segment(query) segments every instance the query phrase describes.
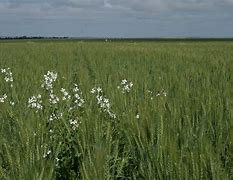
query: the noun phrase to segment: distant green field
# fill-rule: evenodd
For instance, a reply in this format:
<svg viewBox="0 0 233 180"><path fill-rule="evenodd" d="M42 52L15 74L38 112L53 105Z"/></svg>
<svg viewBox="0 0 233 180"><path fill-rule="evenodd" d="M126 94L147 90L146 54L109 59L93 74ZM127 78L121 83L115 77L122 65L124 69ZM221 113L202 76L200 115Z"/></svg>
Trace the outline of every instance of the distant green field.
<svg viewBox="0 0 233 180"><path fill-rule="evenodd" d="M0 179L36 179L88 179L92 180L117 179L188 179L218 179L222 180L233 179L233 41L193 42L180 41L176 42L130 41L118 42L83 41L0 41L0 117Z"/></svg>

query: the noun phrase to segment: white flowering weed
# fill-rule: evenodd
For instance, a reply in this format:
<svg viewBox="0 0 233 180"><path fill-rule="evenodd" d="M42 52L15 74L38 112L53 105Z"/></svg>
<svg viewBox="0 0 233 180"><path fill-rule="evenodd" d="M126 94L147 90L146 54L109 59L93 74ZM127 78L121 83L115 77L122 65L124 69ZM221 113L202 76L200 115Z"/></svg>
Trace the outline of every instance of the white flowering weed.
<svg viewBox="0 0 233 180"><path fill-rule="evenodd" d="M120 86L118 86L118 89L121 89L123 93L129 93L131 90L133 86L133 83L125 79L124 78L121 82Z"/></svg>
<svg viewBox="0 0 233 180"><path fill-rule="evenodd" d="M28 106L29 108L36 109L36 113L38 110L42 110L43 108L42 104L42 100L40 99L43 97L39 94L40 95L30 97L28 100Z"/></svg>
<svg viewBox="0 0 233 180"><path fill-rule="evenodd" d="M107 100L107 98L103 96L103 92L101 88L100 87L96 87L92 89L91 92L91 93L96 95L97 103L100 108L102 111L107 113L110 117L115 119L116 117L115 112L114 114L111 110L111 106L109 100L108 98Z"/></svg>
<svg viewBox="0 0 233 180"><path fill-rule="evenodd" d="M73 93L74 95L74 108L76 108L83 107L83 106L85 102L85 101L82 97L82 93L78 85L74 83Z"/></svg>
<svg viewBox="0 0 233 180"><path fill-rule="evenodd" d="M68 100L72 99L71 98L71 96L66 89L62 88L61 88L60 92L61 91L63 95L62 99L63 101Z"/></svg>
<svg viewBox="0 0 233 180"><path fill-rule="evenodd" d="M0 99L0 103L4 103L7 98L7 94L3 94L2 98L1 96Z"/></svg>
<svg viewBox="0 0 233 180"><path fill-rule="evenodd" d="M2 67L1 72L4 76L4 78L5 82L10 83L10 87L13 87L13 83L14 79L13 80L13 75L10 68L9 67L7 68L3 68Z"/></svg>
<svg viewBox="0 0 233 180"><path fill-rule="evenodd" d="M46 75L44 75L44 79L42 83L41 87L46 89L47 90L52 90L53 88L53 83L57 80L57 76L58 76L56 72L54 72L48 71Z"/></svg>

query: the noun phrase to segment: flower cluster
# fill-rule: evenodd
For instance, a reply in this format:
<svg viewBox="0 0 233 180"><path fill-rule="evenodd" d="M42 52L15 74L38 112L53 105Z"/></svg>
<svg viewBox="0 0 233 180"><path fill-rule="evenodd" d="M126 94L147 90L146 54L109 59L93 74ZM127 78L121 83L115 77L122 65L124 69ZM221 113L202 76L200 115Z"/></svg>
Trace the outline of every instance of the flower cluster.
<svg viewBox="0 0 233 180"><path fill-rule="evenodd" d="M15 104L15 102L11 101L9 102L11 106L14 106Z"/></svg>
<svg viewBox="0 0 233 180"><path fill-rule="evenodd" d="M12 73L10 68L5 68L7 69L2 68L1 71L1 72L4 76L4 80L8 83L10 83L10 87L13 87L13 81L14 81Z"/></svg>
<svg viewBox="0 0 233 180"><path fill-rule="evenodd" d="M123 93L129 93L133 86L133 83L129 81L128 81L125 79L124 78L121 82L121 85L117 87L119 88L117 89L121 89Z"/></svg>
<svg viewBox="0 0 233 180"><path fill-rule="evenodd" d="M53 104L54 105L58 103L59 101L59 97L56 96L53 92L52 90L49 95L49 100L50 104Z"/></svg>
<svg viewBox="0 0 233 180"><path fill-rule="evenodd" d="M71 119L70 118L69 122L71 126L71 127L74 131L79 127L80 123L78 120L79 119L73 119L75 120Z"/></svg>
<svg viewBox="0 0 233 180"><path fill-rule="evenodd" d="M50 90L50 92L53 88L53 83L56 81L57 77L57 73L55 72L48 71L46 75L44 75L44 80L41 86L41 87L47 89L45 90Z"/></svg>
<svg viewBox="0 0 233 180"><path fill-rule="evenodd" d="M51 153L53 151L49 150L48 151L44 153L43 158L44 158L48 157Z"/></svg>
<svg viewBox="0 0 233 180"><path fill-rule="evenodd" d="M52 121L60 119L63 115L63 113L58 114L52 113L49 117L49 121Z"/></svg>
<svg viewBox="0 0 233 180"><path fill-rule="evenodd" d="M0 98L0 103L4 103L7 98L7 94L5 94L1 97Z"/></svg>
<svg viewBox="0 0 233 180"><path fill-rule="evenodd" d="M38 112L38 110L42 110L43 108L42 104L41 95L40 94L36 96L31 96L33 97L29 98L28 103L28 107L34 109L36 109L36 112Z"/></svg>
<svg viewBox="0 0 233 180"><path fill-rule="evenodd" d="M73 92L74 94L74 103L76 108L81 107L83 107L83 105L85 102L86 101L82 98L82 94L81 90L80 90L78 85L76 84L74 84Z"/></svg>
<svg viewBox="0 0 233 180"><path fill-rule="evenodd" d="M46 75L44 75L44 79L42 84L41 87L47 89L45 90L49 91L49 99L50 105L54 105L58 103L60 99L59 98L58 96L54 94L53 88L53 84L57 79L58 76L56 72L48 71ZM65 92L65 94L67 93L65 89L60 90L63 92Z"/></svg>
<svg viewBox="0 0 233 180"><path fill-rule="evenodd" d="M71 94L70 96L69 93L65 90L67 89L61 88L61 90L59 91L61 91L63 95L62 99L63 101L68 100L72 99L71 98Z"/></svg>
<svg viewBox="0 0 233 180"><path fill-rule="evenodd" d="M107 100L107 98L103 96L103 92L101 88L99 87L95 88L94 87L91 91L92 94L96 94L97 103L103 112L107 112L110 117L115 119L116 117L116 115L112 112L111 112L110 108L111 110L111 106L109 100L108 98Z"/></svg>
<svg viewBox="0 0 233 180"><path fill-rule="evenodd" d="M163 89L161 91L156 94L156 96L162 96L166 97L167 96L167 92Z"/></svg>

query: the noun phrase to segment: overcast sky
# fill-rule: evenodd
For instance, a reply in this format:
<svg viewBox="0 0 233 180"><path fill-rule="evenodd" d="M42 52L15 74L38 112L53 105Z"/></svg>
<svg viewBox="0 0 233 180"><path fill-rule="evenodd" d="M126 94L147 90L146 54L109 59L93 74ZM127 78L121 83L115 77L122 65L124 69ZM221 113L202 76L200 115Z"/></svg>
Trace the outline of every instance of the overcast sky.
<svg viewBox="0 0 233 180"><path fill-rule="evenodd" d="M54 36L91 37L233 37L233 0L0 0L0 36L20 36L24 35L31 36Z"/></svg>

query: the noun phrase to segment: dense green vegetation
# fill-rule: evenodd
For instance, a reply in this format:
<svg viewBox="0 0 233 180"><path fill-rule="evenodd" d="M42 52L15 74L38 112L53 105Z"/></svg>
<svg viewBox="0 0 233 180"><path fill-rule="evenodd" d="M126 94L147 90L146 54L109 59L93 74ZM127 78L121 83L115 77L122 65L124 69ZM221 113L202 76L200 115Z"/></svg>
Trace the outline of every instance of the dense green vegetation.
<svg viewBox="0 0 233 180"><path fill-rule="evenodd" d="M5 75L3 69L0 78L0 96L4 102L0 102L0 179L101 179L229 179L233 179L233 42L126 42L44 41L16 41L12 42L0 42L0 68L11 68L14 80L12 84L4 79ZM53 85L52 90L41 87L45 75L49 71L58 74L57 78ZM108 111L96 103L100 96L107 97L110 103L109 111L116 114L116 118L110 117ZM72 109L75 103L74 83L80 87L79 95L86 101L82 106ZM30 107L29 98L40 94L43 110ZM125 79L134 85L124 94L121 88L126 84L120 83ZM71 95L71 99L62 100L61 88L65 88L67 92ZM101 87L102 91L99 95L90 93L93 87ZM52 94L59 97L59 102L55 103L48 102ZM57 116L52 120L51 115ZM2 98L5 93L7 98Z"/></svg>

